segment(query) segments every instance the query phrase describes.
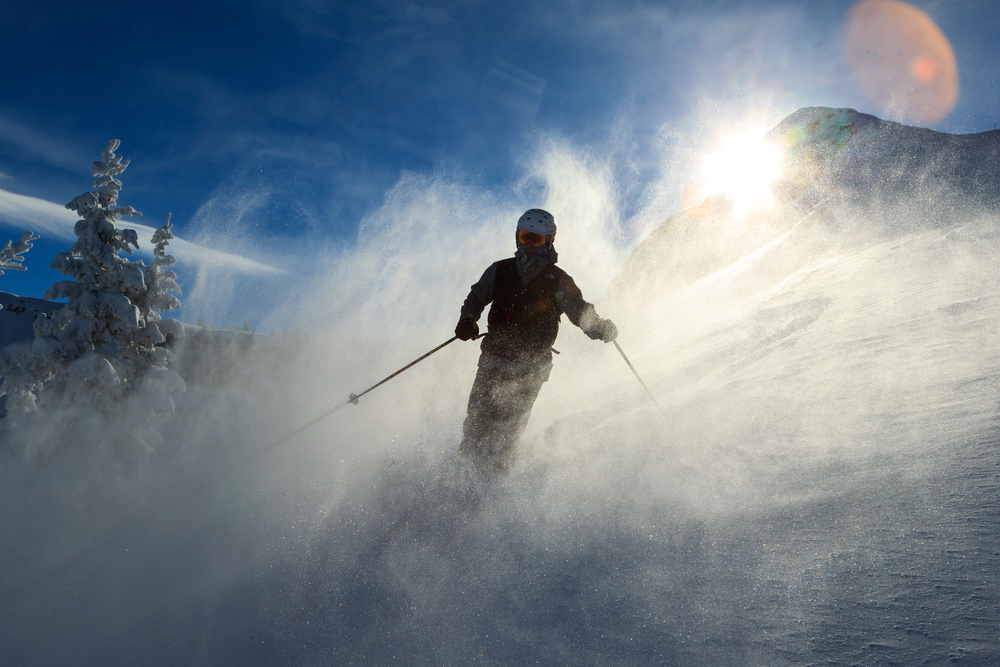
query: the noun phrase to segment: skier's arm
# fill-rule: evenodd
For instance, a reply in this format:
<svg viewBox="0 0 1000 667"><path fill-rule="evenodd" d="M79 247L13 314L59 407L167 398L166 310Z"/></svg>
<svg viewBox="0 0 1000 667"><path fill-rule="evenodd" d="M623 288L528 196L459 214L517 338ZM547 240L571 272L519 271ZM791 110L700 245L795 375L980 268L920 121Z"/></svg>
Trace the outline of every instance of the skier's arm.
<svg viewBox="0 0 1000 667"><path fill-rule="evenodd" d="M561 308L573 324L579 327L591 338L611 342L617 337L617 329L611 320L600 318L596 313L594 306L583 298L582 293L570 276L564 275L561 281L556 296Z"/></svg>
<svg viewBox="0 0 1000 667"><path fill-rule="evenodd" d="M474 321L478 321L484 309L494 298L496 283L497 267L495 263L488 267L478 282L471 286L471 290L461 309L460 319L470 319Z"/></svg>
<svg viewBox="0 0 1000 667"><path fill-rule="evenodd" d="M462 307L459 321L456 327L456 336L463 340L470 340L476 338L479 332L477 323L484 309L494 298L496 283L497 266L494 262L484 273L478 282L471 286L471 290Z"/></svg>

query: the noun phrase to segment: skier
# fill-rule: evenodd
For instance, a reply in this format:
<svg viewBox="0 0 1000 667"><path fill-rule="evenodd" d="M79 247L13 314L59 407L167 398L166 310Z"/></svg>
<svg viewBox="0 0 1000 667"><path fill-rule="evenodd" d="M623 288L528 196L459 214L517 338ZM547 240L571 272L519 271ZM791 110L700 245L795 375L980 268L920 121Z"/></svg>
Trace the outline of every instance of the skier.
<svg viewBox="0 0 1000 667"><path fill-rule="evenodd" d="M526 427L530 412L542 385L548 379L552 365L552 345L557 338L560 316L564 313L591 338L611 342L617 338L617 328L610 320L598 317L592 304L587 302L571 277L555 265L558 256L553 246L557 224L550 213L541 209L530 209L519 218L515 232L517 248L514 257L498 261L488 267L465 300L455 332L460 340L475 340L479 334L478 320L486 306L492 303L488 317L488 333L483 339L477 373L469 398L460 452L477 463L502 471L512 462L515 444Z"/></svg>

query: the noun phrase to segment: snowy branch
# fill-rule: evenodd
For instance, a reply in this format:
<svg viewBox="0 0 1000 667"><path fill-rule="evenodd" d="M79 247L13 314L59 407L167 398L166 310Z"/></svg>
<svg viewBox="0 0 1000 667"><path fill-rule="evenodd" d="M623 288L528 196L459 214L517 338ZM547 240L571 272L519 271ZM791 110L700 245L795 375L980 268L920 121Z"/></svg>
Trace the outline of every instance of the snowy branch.
<svg viewBox="0 0 1000 667"><path fill-rule="evenodd" d="M21 263L24 259L22 255L33 247L33 241L41 237L29 231L24 233L22 237L19 241L15 242L8 240L5 245L0 251L0 275L5 270L23 271L27 269Z"/></svg>

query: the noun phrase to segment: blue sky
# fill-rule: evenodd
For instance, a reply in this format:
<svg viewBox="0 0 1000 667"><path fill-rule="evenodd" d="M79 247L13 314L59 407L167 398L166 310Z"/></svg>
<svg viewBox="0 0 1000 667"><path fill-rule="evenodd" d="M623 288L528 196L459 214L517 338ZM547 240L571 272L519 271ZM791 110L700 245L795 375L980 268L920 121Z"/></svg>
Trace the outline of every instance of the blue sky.
<svg viewBox="0 0 1000 667"><path fill-rule="evenodd" d="M412 174L455 183L511 210L545 204L549 182L538 176L539 146L555 143L602 163L612 182L620 232L616 241L626 252L647 224L629 224L655 200L661 220L681 209L682 175L723 127L751 121L766 129L801 106L851 107L892 120L894 114L866 99L845 64L841 42L851 2L385 2L257 1L190 3L4 3L0 8L0 48L6 86L0 101L0 190L60 206L90 187L89 165L111 137L122 140L118 153L131 160L119 202L143 211L142 224L155 228L171 213L178 238L252 260L250 268L194 260L175 246L188 319L216 311L224 324L258 321L271 300L287 295L297 281L355 246L363 221L384 209L388 195ZM999 120L997 12L986 0L914 2L933 18L952 44L958 63L961 91L955 110L933 128L955 133L990 131ZM55 253L68 249L67 237L36 229L43 237L26 257L27 271L0 276L3 291L38 297L59 276L47 269ZM27 220L9 213L0 217L4 238L18 238ZM225 309L209 303L205 283L226 282ZM448 251L463 252L458 233ZM512 249L500 244L493 252L500 257ZM464 218L454 230L478 223Z"/></svg>

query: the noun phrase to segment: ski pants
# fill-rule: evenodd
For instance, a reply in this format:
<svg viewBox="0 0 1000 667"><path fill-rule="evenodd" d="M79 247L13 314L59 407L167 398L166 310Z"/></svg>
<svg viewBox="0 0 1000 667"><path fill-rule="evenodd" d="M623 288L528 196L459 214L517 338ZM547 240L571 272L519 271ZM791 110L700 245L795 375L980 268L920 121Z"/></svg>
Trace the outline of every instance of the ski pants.
<svg viewBox="0 0 1000 667"><path fill-rule="evenodd" d="M552 366L551 357L528 362L505 360L483 352L480 357L477 374L470 394L466 419L463 426L463 439L460 446L461 453L479 463L489 464L498 469L506 468L513 459L515 447L520 436L525 430L532 407L544 382L548 380Z"/></svg>

